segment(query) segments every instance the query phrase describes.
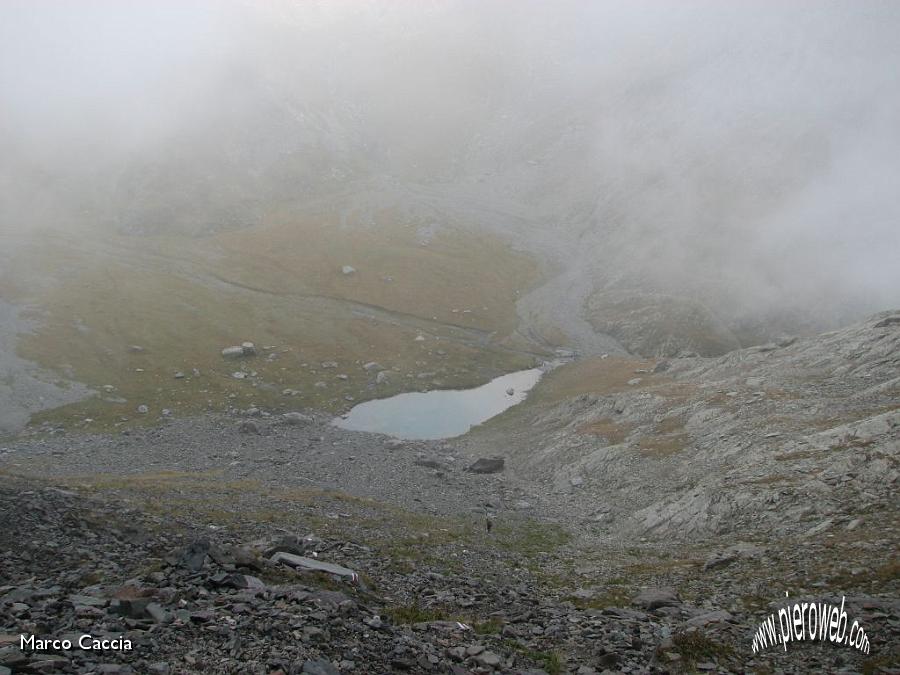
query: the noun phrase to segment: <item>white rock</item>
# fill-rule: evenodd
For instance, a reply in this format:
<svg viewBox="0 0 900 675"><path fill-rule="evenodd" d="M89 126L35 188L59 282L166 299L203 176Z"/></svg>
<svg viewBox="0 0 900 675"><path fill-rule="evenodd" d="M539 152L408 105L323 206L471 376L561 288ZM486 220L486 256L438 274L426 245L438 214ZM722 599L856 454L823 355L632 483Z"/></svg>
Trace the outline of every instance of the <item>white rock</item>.
<svg viewBox="0 0 900 675"><path fill-rule="evenodd" d="M342 273L347 276L352 275L356 273L356 269L353 267L349 265L344 265L342 268Z"/></svg>
<svg viewBox="0 0 900 675"><path fill-rule="evenodd" d="M274 563L281 563L294 568L301 568L324 572L338 576L356 580L358 575L354 571L342 566L331 563L284 552L277 552L269 559Z"/></svg>
<svg viewBox="0 0 900 675"><path fill-rule="evenodd" d="M299 412L289 412L282 415L282 419L288 424L298 426L305 426L312 423L313 419L309 416Z"/></svg>

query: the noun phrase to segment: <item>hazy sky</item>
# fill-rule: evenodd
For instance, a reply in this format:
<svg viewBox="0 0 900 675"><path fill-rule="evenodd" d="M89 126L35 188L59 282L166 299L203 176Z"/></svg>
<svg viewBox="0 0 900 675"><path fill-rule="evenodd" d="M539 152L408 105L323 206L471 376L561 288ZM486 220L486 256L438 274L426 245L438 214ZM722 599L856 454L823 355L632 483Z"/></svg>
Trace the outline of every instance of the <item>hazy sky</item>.
<svg viewBox="0 0 900 675"><path fill-rule="evenodd" d="M580 264L597 263L622 282L678 289L754 311L773 305L840 303L866 310L900 304L900 5L894 1L798 2L350 2L4 0L0 8L0 225L21 228L53 222L108 221L119 226L230 221L251 224L268 205L300 195L317 195L378 177L519 205L527 205L535 227L559 228Z"/></svg>

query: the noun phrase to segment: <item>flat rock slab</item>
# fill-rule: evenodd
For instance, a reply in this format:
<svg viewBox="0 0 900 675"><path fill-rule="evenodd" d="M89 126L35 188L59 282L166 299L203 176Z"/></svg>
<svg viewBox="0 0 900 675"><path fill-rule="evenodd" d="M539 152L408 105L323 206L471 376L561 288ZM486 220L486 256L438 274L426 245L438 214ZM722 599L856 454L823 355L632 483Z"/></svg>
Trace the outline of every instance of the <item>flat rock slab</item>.
<svg viewBox="0 0 900 675"><path fill-rule="evenodd" d="M722 623L732 621L733 617L727 610L715 610L710 612L706 612L697 616L691 618L684 623L685 626L690 626L703 627L715 623Z"/></svg>
<svg viewBox="0 0 900 675"><path fill-rule="evenodd" d="M467 468L467 471L474 473L483 474L499 473L503 471L505 467L505 460L502 458L480 458Z"/></svg>
<svg viewBox="0 0 900 675"><path fill-rule="evenodd" d="M281 563L291 567L325 572L334 575L351 579L356 579L358 575L353 571L345 567L336 564L320 561L315 559L282 552L277 552L272 556L271 561L275 563Z"/></svg>
<svg viewBox="0 0 900 675"><path fill-rule="evenodd" d="M682 604L676 591L671 588L648 588L641 591L634 599L632 603L648 610L652 610L665 607L674 607Z"/></svg>

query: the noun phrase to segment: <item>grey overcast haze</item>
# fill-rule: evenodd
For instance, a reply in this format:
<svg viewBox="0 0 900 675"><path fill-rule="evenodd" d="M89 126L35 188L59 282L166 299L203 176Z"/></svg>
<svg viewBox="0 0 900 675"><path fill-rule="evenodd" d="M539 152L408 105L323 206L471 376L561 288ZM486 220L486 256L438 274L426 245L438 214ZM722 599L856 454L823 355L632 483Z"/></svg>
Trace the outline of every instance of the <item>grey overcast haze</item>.
<svg viewBox="0 0 900 675"><path fill-rule="evenodd" d="M685 292L734 319L781 311L854 317L900 303L900 40L900 7L894 2L521 2L62 2L6 0L0 7L0 180L0 216L3 228L79 227L100 223L141 232L165 229L205 230L254 223L273 202L328 198L359 188L383 192L386 204L448 199L457 211L474 202L485 210L457 217L468 227L497 229L526 248L557 248L562 260L610 284Z"/></svg>

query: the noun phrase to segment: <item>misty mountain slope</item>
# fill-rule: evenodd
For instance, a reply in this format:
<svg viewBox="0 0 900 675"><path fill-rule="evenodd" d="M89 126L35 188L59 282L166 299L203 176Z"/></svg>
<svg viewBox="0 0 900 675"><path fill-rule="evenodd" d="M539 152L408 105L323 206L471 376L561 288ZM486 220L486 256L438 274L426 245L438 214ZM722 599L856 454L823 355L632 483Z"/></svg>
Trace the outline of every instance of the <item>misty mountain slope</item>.
<svg viewBox="0 0 900 675"><path fill-rule="evenodd" d="M513 473L535 480L558 499L557 507L601 536L691 537L727 533L802 533L817 526L819 532L845 526L856 518L897 520L895 495L900 469L900 316L889 312L837 332L735 351L718 358L681 358L668 361L637 361L611 357L572 364L550 374L534 398L471 433L466 448L475 455L501 448Z"/></svg>
<svg viewBox="0 0 900 675"><path fill-rule="evenodd" d="M573 3L550 10L536 3L512 16L494 4L473 9L456 3L410 7L276 3L182 8L118 7L79 12L13 4L4 25L0 99L8 113L0 127L0 227L24 231L56 226L69 231L191 236L255 227L286 211L305 215L313 204L354 227L379 222L379 209L415 214L419 227L450 225L495 234L542 262L549 285L521 302L522 334L594 354L617 350L616 342L590 328L582 307L594 293L613 291L649 298L661 292L689 305L698 303L744 346L784 332L815 333L897 304L896 154L891 149L896 136L899 15L889 2L860 10L852 3L836 3L812 13L795 7L754 8L696 1L689 9Z"/></svg>

